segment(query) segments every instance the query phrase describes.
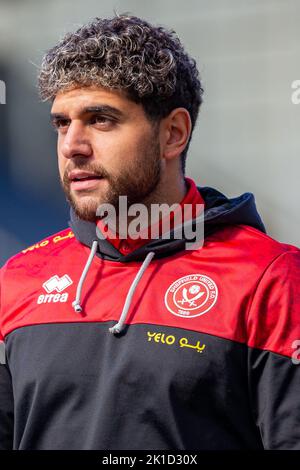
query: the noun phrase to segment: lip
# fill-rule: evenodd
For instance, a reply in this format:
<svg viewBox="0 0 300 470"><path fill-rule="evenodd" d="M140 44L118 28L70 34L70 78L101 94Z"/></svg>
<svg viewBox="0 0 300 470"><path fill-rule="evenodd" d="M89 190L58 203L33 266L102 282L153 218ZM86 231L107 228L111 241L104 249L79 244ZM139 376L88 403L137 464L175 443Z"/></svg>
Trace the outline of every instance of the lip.
<svg viewBox="0 0 300 470"><path fill-rule="evenodd" d="M72 170L68 175L68 177L70 181L70 188L75 191L79 191L92 189L96 187L100 182L103 178L99 178L99 176L94 173L85 171L77 170ZM90 178L86 180L84 179L80 180L80 178ZM95 178L92 177L95 176Z"/></svg>
<svg viewBox="0 0 300 470"><path fill-rule="evenodd" d="M70 188L75 191L80 191L84 190L93 189L97 187L101 182L103 179L99 179L94 178L96 179L91 179L79 181L71 181Z"/></svg>
<svg viewBox="0 0 300 470"><path fill-rule="evenodd" d="M98 175L94 174L96 173L86 171L78 170L72 170L68 175L69 180L73 181L74 180L80 178L85 178L94 176L97 177Z"/></svg>

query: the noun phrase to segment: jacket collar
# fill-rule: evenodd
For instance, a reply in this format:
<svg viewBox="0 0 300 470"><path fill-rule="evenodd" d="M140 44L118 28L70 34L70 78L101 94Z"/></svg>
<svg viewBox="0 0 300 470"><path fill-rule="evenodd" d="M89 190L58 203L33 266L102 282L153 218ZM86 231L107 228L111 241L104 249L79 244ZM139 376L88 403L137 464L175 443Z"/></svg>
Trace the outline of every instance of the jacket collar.
<svg viewBox="0 0 300 470"><path fill-rule="evenodd" d="M185 197L180 204L190 203L194 205L204 203L204 238L213 233L229 225L233 225L242 224L249 225L265 233L265 228L256 208L254 194L247 192L237 197L230 199L216 189L209 187L197 187L192 180L186 178L189 188ZM79 242L91 248L93 241L98 240L98 245L97 256L109 260L119 262L139 261L144 259L149 252L155 252L155 258L169 256L177 252L185 249L187 241L183 234L182 238L176 238L172 230L169 238L160 238L149 240L142 240L135 244L136 240L133 241L129 240L130 249L128 253L119 249L118 242L110 240L105 235L102 239L97 235L96 224L79 219L71 208L70 215L71 219L69 224ZM203 223L196 218L194 218L192 224Z"/></svg>

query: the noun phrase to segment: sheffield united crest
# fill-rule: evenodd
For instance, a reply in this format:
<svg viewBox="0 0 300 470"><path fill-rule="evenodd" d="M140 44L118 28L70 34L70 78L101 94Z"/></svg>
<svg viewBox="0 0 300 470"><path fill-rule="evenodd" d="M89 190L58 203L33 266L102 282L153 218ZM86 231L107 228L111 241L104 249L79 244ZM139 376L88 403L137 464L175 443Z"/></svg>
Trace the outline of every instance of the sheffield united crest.
<svg viewBox="0 0 300 470"><path fill-rule="evenodd" d="M191 274L181 278L172 283L165 295L165 303L168 310L174 315L183 317L192 318L202 315L211 309L217 300L218 294L218 289L214 281L204 274Z"/></svg>

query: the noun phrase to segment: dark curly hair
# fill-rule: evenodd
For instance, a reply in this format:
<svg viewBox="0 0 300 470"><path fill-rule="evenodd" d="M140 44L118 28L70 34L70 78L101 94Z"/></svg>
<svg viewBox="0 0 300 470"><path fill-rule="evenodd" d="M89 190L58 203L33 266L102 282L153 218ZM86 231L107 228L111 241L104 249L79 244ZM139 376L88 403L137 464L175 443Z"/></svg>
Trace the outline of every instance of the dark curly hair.
<svg viewBox="0 0 300 470"><path fill-rule="evenodd" d="M131 100L142 105L148 118L157 123L175 108L182 107L186 108L190 114L193 131L201 104L203 93L195 60L186 53L179 39L174 31L169 31L162 27L155 27L140 18L124 14L110 19L96 18L91 22L72 33L68 33L59 43L47 52L43 59L38 79L39 90L42 100L53 100L58 92L80 86L98 85L110 89L116 89L124 91ZM185 171L185 162L189 141L181 157L183 175Z"/></svg>

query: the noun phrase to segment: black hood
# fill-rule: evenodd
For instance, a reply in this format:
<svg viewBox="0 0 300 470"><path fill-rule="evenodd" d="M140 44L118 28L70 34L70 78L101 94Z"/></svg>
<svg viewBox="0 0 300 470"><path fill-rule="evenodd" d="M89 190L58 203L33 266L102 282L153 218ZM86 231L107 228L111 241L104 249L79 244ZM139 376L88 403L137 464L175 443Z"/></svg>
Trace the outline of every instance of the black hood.
<svg viewBox="0 0 300 470"><path fill-rule="evenodd" d="M264 225L256 209L254 194L247 192L237 197L228 198L223 194L215 189L210 187L197 187L205 203L204 220L204 238L213 233L224 228L225 226L241 224L248 225L266 233ZM121 254L107 239L98 239L96 231L96 224L84 221L78 218L71 208L70 215L71 219L69 224L76 238L85 245L91 247L93 241L97 239L98 243L97 255L104 259L119 262L125 262L143 260L149 252L154 252L156 258L160 257L164 257L185 249L187 241L185 238L174 238L171 231L169 239L161 238L153 239L148 243L126 255ZM196 218L193 222L197 224ZM188 240L190 244L192 240Z"/></svg>

